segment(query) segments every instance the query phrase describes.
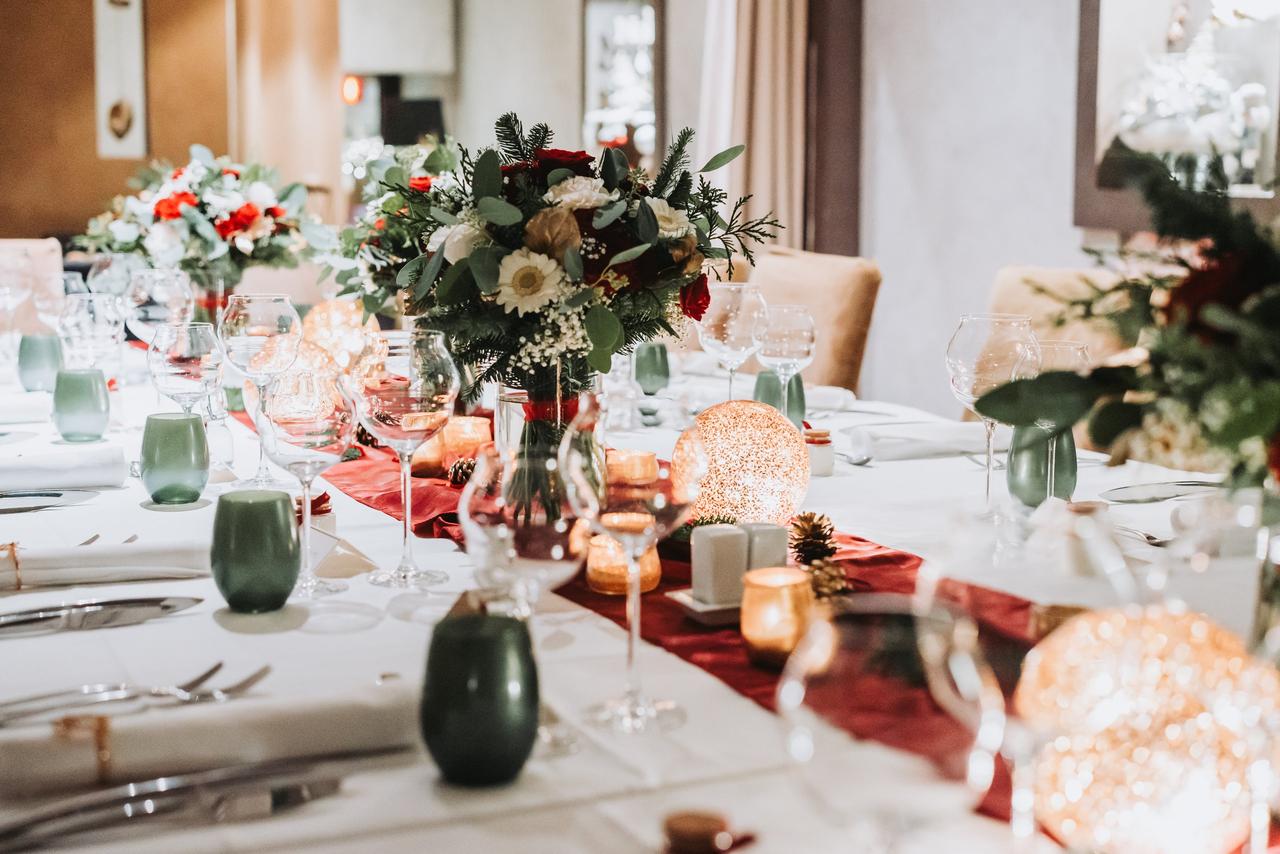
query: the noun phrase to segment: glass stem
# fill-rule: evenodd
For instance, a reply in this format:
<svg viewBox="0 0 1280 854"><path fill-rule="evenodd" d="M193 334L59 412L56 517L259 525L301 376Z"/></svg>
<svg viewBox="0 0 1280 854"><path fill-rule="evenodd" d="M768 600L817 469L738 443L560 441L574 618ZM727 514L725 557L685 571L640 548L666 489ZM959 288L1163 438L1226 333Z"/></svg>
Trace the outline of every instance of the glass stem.
<svg viewBox="0 0 1280 854"><path fill-rule="evenodd" d="M1056 492L1056 456L1057 434L1051 434L1048 441L1047 452L1047 493L1046 498L1051 498L1055 496Z"/></svg>
<svg viewBox="0 0 1280 854"><path fill-rule="evenodd" d="M736 372L736 368L729 368L729 391L728 400L734 400L734 381Z"/></svg>
<svg viewBox="0 0 1280 854"><path fill-rule="evenodd" d="M640 641L641 599L641 571L639 559L629 547L626 551L628 579L626 610L628 629L625 697L630 705L638 706L642 696L642 687L637 657Z"/></svg>
<svg viewBox="0 0 1280 854"><path fill-rule="evenodd" d="M268 466L265 444L262 440L262 425L266 423L268 416L268 398L272 382L269 379L259 384L259 422L257 426L259 433L259 458L257 472L254 479L265 482L271 480L271 473Z"/></svg>
<svg viewBox="0 0 1280 854"><path fill-rule="evenodd" d="M312 480L308 478L300 478L301 486L301 516L300 543L301 555L299 588L306 589L312 586L314 579L314 575L311 560L310 544L311 536L311 502Z"/></svg>
<svg viewBox="0 0 1280 854"><path fill-rule="evenodd" d="M414 566L414 561L410 544L412 531L411 470L411 454L399 453L403 512L402 533L402 554L400 564L401 570L408 570Z"/></svg>
<svg viewBox="0 0 1280 854"><path fill-rule="evenodd" d="M985 429L986 455L986 474L985 495L987 508L991 510L992 498L991 490L992 484L992 475L994 463L994 434L996 425L994 421L984 418L983 422Z"/></svg>

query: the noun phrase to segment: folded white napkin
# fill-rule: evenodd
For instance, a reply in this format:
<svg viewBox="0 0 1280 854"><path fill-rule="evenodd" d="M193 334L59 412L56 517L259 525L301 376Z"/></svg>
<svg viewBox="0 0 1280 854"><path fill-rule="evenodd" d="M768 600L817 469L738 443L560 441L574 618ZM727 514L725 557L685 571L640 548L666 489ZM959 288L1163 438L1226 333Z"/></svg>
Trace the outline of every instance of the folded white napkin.
<svg viewBox="0 0 1280 854"><path fill-rule="evenodd" d="M0 455L0 492L18 490L47 489L70 489L121 486L125 481L128 471L123 450L116 445L103 444L78 447L70 446Z"/></svg>
<svg viewBox="0 0 1280 854"><path fill-rule="evenodd" d="M985 453L985 431L982 423L940 420L936 422L868 425L864 427L846 428L840 432L860 430L870 437L873 457L878 461L911 460ZM1010 434L1008 428L996 428L995 445L997 450L1007 450Z"/></svg>
<svg viewBox="0 0 1280 854"><path fill-rule="evenodd" d="M14 392L0 394L0 424L46 423L51 417L51 395L44 392Z"/></svg>
<svg viewBox="0 0 1280 854"><path fill-rule="evenodd" d="M17 544L17 564L9 551L0 553L0 592L16 590L20 579L22 589L41 587L199 577L210 573L210 548L208 542L195 544L190 541L138 541L122 544L105 544L97 542L89 545L51 548L27 547L18 539Z"/></svg>
<svg viewBox="0 0 1280 854"><path fill-rule="evenodd" d="M273 695L270 675L245 696L225 703L149 709L137 714L123 714L110 718L107 734L110 759L101 765L92 727L81 733L47 722L0 728L0 794L8 797L37 795L82 788L100 783L118 783L248 763L327 753L407 746L417 743L419 686L416 680L389 680L378 685L370 681L320 696ZM211 685L224 684L246 675L227 671L211 680ZM110 709L101 705L88 714L106 714Z"/></svg>
<svg viewBox="0 0 1280 854"><path fill-rule="evenodd" d="M843 387L819 385L812 386L806 385L805 390L805 398L807 410L842 410L851 405L858 399L852 390Z"/></svg>

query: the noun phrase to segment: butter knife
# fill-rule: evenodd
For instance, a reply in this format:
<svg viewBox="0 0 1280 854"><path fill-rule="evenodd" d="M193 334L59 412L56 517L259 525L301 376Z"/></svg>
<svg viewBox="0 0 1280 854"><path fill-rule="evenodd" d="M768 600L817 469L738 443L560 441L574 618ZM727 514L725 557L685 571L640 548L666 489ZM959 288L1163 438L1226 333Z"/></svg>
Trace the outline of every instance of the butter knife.
<svg viewBox="0 0 1280 854"><path fill-rule="evenodd" d="M202 598L174 596L93 600L37 608L14 612L0 613L0 638L67 630L84 630L133 625L158 617L184 610L202 602Z"/></svg>

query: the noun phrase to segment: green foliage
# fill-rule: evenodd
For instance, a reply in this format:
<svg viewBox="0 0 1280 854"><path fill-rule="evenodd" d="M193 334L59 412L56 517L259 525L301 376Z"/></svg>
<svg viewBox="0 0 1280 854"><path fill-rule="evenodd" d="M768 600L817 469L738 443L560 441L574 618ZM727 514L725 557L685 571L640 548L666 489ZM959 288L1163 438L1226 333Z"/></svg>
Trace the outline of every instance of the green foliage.
<svg viewBox="0 0 1280 854"><path fill-rule="evenodd" d="M694 131L690 128L686 127L681 129L669 147L653 183L652 191L655 196L665 196L674 185L688 173L689 161L688 149L694 136Z"/></svg>

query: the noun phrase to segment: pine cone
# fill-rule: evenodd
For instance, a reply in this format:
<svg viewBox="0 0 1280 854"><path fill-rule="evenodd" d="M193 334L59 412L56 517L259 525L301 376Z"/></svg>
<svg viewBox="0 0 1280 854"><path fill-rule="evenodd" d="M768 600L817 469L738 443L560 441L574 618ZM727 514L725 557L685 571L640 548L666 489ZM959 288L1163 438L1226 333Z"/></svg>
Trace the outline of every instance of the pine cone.
<svg viewBox="0 0 1280 854"><path fill-rule="evenodd" d="M356 443L371 448L382 448L381 442L368 432L362 424L358 424L355 436Z"/></svg>
<svg viewBox="0 0 1280 854"><path fill-rule="evenodd" d="M815 595L819 600L851 592L852 588L842 566L835 562L823 559L803 568L809 573L812 587Z"/></svg>
<svg viewBox="0 0 1280 854"><path fill-rule="evenodd" d="M834 529L830 518L823 514L807 512L797 515L791 524L790 539L790 546L798 562L804 565L817 563L831 557L836 551L832 541L834 534Z"/></svg>
<svg viewBox="0 0 1280 854"><path fill-rule="evenodd" d="M465 485L473 474L476 464L476 460L472 458L457 459L449 468L447 476L450 483L455 486L460 486Z"/></svg>

